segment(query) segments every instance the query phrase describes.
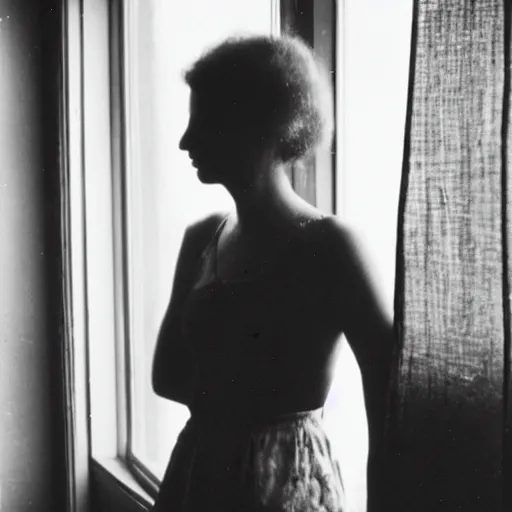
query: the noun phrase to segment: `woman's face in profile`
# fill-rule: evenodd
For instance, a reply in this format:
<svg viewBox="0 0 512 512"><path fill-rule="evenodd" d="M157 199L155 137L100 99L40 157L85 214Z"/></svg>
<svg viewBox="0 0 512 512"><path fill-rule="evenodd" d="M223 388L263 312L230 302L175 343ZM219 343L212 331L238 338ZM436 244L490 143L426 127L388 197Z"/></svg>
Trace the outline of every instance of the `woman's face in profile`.
<svg viewBox="0 0 512 512"><path fill-rule="evenodd" d="M236 184L240 185L250 177L250 170L254 165L256 156L254 152L255 144L248 140L246 127L246 123L231 121L222 106L212 101L202 102L193 91L190 96L189 121L179 145L180 149L188 152L193 165L197 170L198 178L204 183Z"/></svg>

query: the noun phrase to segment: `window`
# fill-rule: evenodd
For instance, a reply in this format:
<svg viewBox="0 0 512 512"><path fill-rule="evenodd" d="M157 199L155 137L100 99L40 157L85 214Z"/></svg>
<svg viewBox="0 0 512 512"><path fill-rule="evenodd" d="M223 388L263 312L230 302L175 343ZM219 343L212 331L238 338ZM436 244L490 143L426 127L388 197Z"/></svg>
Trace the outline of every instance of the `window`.
<svg viewBox="0 0 512 512"><path fill-rule="evenodd" d="M105 455L120 454L150 493L155 493L178 434L188 418L188 408L157 397L151 389L151 366L157 335L169 298L177 255L186 225L210 212L232 208L232 200L221 187L201 185L178 143L188 121L188 92L181 73L205 48L232 34L275 33L292 27L312 43L335 74L336 122L335 153L319 155L308 169L295 169L291 180L298 191L321 208L344 217L364 234L384 281L390 305L393 296L396 221L406 103L412 3L406 0L384 3L379 0L312 1L262 0L189 0L177 3L166 0L133 0L129 2L112 2L111 11L111 75L105 68L101 79L110 80L111 95L103 114L113 111L110 134L88 128L84 141L111 138L112 147L86 181L89 188L87 217L91 359L91 398L94 414L92 425L93 454L98 460ZM355 511L364 510L366 432L361 385L355 360L344 345L325 411L325 422L344 473L348 495ZM91 76L84 82L86 99L92 102L97 85ZM97 66L92 50L86 51L85 68ZM108 168L107 156L112 156L114 174L100 172ZM108 316L118 318L105 332ZM95 0L93 4L106 6L106 2ZM105 26L101 37L109 39Z"/></svg>

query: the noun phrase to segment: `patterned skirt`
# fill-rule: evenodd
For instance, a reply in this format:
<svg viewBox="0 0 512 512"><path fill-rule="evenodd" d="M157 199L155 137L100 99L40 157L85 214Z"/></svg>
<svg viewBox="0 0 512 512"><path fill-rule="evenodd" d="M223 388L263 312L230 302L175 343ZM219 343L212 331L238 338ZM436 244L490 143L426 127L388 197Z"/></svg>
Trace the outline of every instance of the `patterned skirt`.
<svg viewBox="0 0 512 512"><path fill-rule="evenodd" d="M263 421L243 421L230 417L192 414L179 436L163 479L153 512L346 512L344 489L338 462L332 455L331 446L323 427L321 415L322 409L284 415Z"/></svg>

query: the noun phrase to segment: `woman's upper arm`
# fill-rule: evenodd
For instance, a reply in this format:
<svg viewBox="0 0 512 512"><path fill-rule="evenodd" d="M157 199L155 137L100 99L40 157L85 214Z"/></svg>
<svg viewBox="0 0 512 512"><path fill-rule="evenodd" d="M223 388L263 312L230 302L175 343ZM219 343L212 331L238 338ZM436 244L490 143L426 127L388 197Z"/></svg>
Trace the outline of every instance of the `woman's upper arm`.
<svg viewBox="0 0 512 512"><path fill-rule="evenodd" d="M396 348L391 305L386 303L382 284L365 243L360 235L337 219L333 219L332 231L328 239L329 270L331 279L329 286L332 307L331 314L337 329L343 332L357 360L361 372L372 447L376 445L374 440L380 438L385 418L389 388L396 352Z"/></svg>
<svg viewBox="0 0 512 512"><path fill-rule="evenodd" d="M187 228L182 241L177 261L170 300L159 331L153 362L152 381L154 391L162 396L168 394L168 386L170 378L169 369L179 380L180 376L176 372L176 367L168 368L171 361L171 355L178 359L184 370L189 370L189 361L185 361L186 352L180 343L181 339L181 313L186 298L190 290L201 254L222 217L215 214Z"/></svg>
<svg viewBox="0 0 512 512"><path fill-rule="evenodd" d="M393 318L391 304L386 303L383 287L369 250L359 234L336 220L332 234L331 261L334 274L332 294L336 297L334 310L339 309L337 317L339 329L343 331L357 359L361 372L365 401L369 439L369 448L367 470L368 510L381 507L386 502L388 490L384 484L386 472L388 468L385 435L386 416L389 412L389 400L393 373L396 369L397 343L393 327Z"/></svg>
<svg viewBox="0 0 512 512"><path fill-rule="evenodd" d="M387 343L392 330L392 309L390 304L385 301L383 290L383 285L370 252L361 235L352 228L344 224L339 220L333 217L332 228L329 243L329 270L331 274L330 279L334 287L333 294L333 312L339 327L345 334L356 354L360 353L360 357L370 357L374 351L380 351L379 346Z"/></svg>
<svg viewBox="0 0 512 512"><path fill-rule="evenodd" d="M359 234L333 216L327 239L328 245L327 257L329 261L327 266L331 315L338 330L344 334L358 362L364 381L387 379L394 348L393 317L391 304L387 303L384 296L382 283L368 248Z"/></svg>

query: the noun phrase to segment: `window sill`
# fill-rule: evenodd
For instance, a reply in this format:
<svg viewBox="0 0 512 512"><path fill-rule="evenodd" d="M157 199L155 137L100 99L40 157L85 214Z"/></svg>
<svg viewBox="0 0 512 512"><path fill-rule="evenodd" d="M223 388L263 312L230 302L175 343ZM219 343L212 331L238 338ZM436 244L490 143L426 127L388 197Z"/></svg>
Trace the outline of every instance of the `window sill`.
<svg viewBox="0 0 512 512"><path fill-rule="evenodd" d="M92 509L96 512L148 512L152 509L154 502L153 498L145 491L121 460L117 458L105 458L100 461L92 458L91 465L91 481Z"/></svg>

